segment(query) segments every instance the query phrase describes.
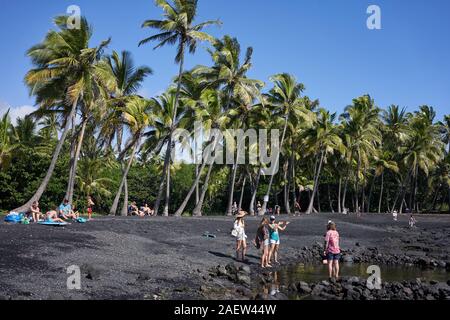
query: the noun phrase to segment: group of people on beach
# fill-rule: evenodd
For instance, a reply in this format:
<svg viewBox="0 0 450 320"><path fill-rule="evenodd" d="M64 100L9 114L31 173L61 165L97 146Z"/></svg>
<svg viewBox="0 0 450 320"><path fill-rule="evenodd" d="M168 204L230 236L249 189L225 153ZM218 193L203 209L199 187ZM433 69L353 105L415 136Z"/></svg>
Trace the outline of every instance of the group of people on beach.
<svg viewBox="0 0 450 320"><path fill-rule="evenodd" d="M145 217L146 216L155 216L155 210L148 206L148 204L146 203L142 206L139 208L136 203L136 202L133 201L128 207L128 215L131 216Z"/></svg>
<svg viewBox="0 0 450 320"><path fill-rule="evenodd" d="M53 210L48 211L44 214L39 207L39 201L34 201L27 212L25 213L30 222L38 223L43 221L48 222L64 223L69 220L75 220L80 218L80 214L70 203L68 199L64 199L62 203L58 207ZM88 220L92 220L93 207L95 204L92 198L89 196L87 199L87 208Z"/></svg>
<svg viewBox="0 0 450 320"><path fill-rule="evenodd" d="M290 222L288 221L278 221L276 217L272 215L270 218L264 217L261 221L257 230L255 239L252 241L255 247L262 252L260 262L262 268L272 268L273 263L280 264L279 259L279 250L281 242L280 237L280 232L285 231ZM325 235L323 258L323 262L328 265L330 279L339 279L339 262L341 257L340 240L336 225L333 221L329 221L327 225L327 231ZM244 211L239 211L235 218L232 234L236 239L236 260L246 262L247 244L247 236L245 230L246 226L245 217L248 214Z"/></svg>
<svg viewBox="0 0 450 320"><path fill-rule="evenodd" d="M256 248L261 250L262 253L261 258L261 268L270 268L273 262L279 265L278 255L280 244L280 231L285 231L290 222L282 221L278 222L275 216L271 216L269 220L266 216L263 218L258 228L256 236L253 242ZM240 211L236 216L232 233L232 235L236 237L236 260L246 261L247 245L247 236L245 230L246 224L244 219L247 214L245 211Z"/></svg>

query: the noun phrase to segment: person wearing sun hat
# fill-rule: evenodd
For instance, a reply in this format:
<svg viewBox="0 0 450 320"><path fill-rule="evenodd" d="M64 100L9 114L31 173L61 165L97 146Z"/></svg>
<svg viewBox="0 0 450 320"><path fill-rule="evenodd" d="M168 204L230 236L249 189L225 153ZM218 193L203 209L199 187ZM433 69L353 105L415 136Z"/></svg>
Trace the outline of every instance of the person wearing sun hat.
<svg viewBox="0 0 450 320"><path fill-rule="evenodd" d="M236 238L236 260L239 260L240 257L242 261L245 261L245 257L247 249L247 241L246 243L247 236L245 232L245 223L244 218L247 214L246 212L241 210L236 216L235 219L236 217L234 224L233 232Z"/></svg>

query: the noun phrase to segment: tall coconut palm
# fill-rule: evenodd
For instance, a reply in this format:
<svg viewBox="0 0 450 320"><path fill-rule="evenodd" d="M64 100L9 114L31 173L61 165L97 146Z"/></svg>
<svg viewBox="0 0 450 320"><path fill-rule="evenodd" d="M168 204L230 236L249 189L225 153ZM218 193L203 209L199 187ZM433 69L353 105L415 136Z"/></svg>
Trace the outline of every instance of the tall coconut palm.
<svg viewBox="0 0 450 320"><path fill-rule="evenodd" d="M433 123L435 116L433 108L426 106L421 106L420 111L416 112L414 116L409 123L411 130L411 134L407 142L404 162L410 169L410 177L412 182L410 196L410 207L413 212L417 209L416 205L418 173L420 169L427 177L440 161L444 159L445 144L440 139L440 127Z"/></svg>
<svg viewBox="0 0 450 320"><path fill-rule="evenodd" d="M333 155L338 150L342 155L344 152L344 146L334 122L337 114L331 114L324 109L320 109L318 113L317 119L314 123L313 127L305 132L305 143L310 154L314 155L317 164L315 168L314 177L314 184L313 191L308 208L306 213L310 215L313 209L314 201L319 185L320 177L322 169L324 163L326 163L329 155Z"/></svg>
<svg viewBox="0 0 450 320"><path fill-rule="evenodd" d="M55 150L47 173L36 192L27 203L14 210L20 212L27 210L33 202L39 200L46 188L53 173L56 163L72 122L75 116L78 105L82 100L85 90L91 90L97 81L94 75L94 69L97 62L100 58L104 48L109 44L110 40L104 41L97 47L90 48L89 44L92 34L92 29L85 18L81 18L80 28L68 30L67 23L68 16L58 16L54 21L59 30L55 31L49 31L43 42L33 47L27 52L32 61L34 68L27 73L25 80L32 94L36 96L36 101L40 108L53 108L57 106L63 106L68 110L63 131Z"/></svg>
<svg viewBox="0 0 450 320"><path fill-rule="evenodd" d="M219 20L212 21L208 21L195 25L193 24L197 14L197 10L198 0L175 0L172 5L168 0L156 0L155 2L164 12L164 20L148 20L143 23L141 27L156 29L162 32L140 41L139 46L155 41L159 42L154 49L162 47L168 44L173 45L178 42L178 47L175 61L179 66L179 71L176 91L175 95L173 119L172 123L175 124L177 115L180 94L182 82L182 77L184 69L185 54L188 49L191 54L195 52L199 41L203 41L214 42L214 38L201 30L208 26L221 24ZM172 145L172 132L169 137L168 148L168 153L170 156ZM157 199L155 207L155 214L158 214L160 199ZM169 159L166 163L165 172L169 175L168 167L170 162ZM160 185L163 185L165 178L162 178ZM172 128L172 131L176 128Z"/></svg>
<svg viewBox="0 0 450 320"><path fill-rule="evenodd" d="M286 73L271 76L271 80L274 84L274 86L265 97L267 104L274 108L274 117L276 122L283 126L283 130L280 147L280 152L283 149L287 131L291 123L295 123L299 121L303 121L309 125L311 125L314 118L314 114L310 110L306 109L301 94L304 90L304 85L296 81L295 77ZM273 172L270 179L268 188L262 209L263 214L266 211L275 173ZM279 166L280 157L281 153L277 153L275 168Z"/></svg>
<svg viewBox="0 0 450 320"><path fill-rule="evenodd" d="M153 106L154 123L151 130L144 135L146 139L143 149L148 153L151 149L151 154L160 153L163 148L165 148L164 157L164 167L162 176L162 180L159 187L155 205L155 208L160 206L164 193L166 198L163 214L165 216L169 216L170 188L170 170L169 170L172 159L172 153L175 143L173 139L173 133L176 128L182 128L186 126L186 120L183 105L180 106L183 108L178 110L176 117L174 117L175 109L175 94L173 90L170 90L156 98L152 99ZM165 194L164 191L164 185L166 187Z"/></svg>
<svg viewBox="0 0 450 320"><path fill-rule="evenodd" d="M229 120L227 114L223 112L223 99L218 91L210 89L204 91L201 95L200 99L195 107L195 119L202 122L204 128L203 129L207 131L214 129L223 129ZM196 204L193 214L197 216L200 216L210 177L214 163L214 158L202 156L202 164L192 186L183 202L174 215L181 215L185 209L197 185L199 184L202 173L206 166L209 165L209 167L203 186L199 200ZM211 148L211 150L216 150L216 146L220 143L219 137L212 136L207 143L206 148Z"/></svg>
<svg viewBox="0 0 450 320"><path fill-rule="evenodd" d="M141 140L145 132L146 128L153 124L153 102L154 101L135 96L130 97L121 111L123 115L124 123L130 132L131 136L129 140L131 141L130 149L131 149L128 161L123 173L120 185L119 186L119 190L123 190L128 173L135 158L135 156L140 146ZM109 214L116 214L112 209L117 208L121 193L118 191ZM126 216L127 212L122 211L121 214ZM128 201L127 197L123 200L127 203Z"/></svg>
<svg viewBox="0 0 450 320"><path fill-rule="evenodd" d="M381 133L379 129L379 109L375 106L374 101L368 94L353 100L353 104L347 107L344 114L342 115L344 140L347 151L347 160L349 164L356 163L355 177L355 210L360 214L359 198L360 192L360 181L364 178L364 174L370 163L370 159L374 156L381 141Z"/></svg>
<svg viewBox="0 0 450 320"><path fill-rule="evenodd" d="M257 80L248 78L247 75L252 66L252 62L253 48L247 48L244 59L241 64L241 47L237 39L227 35L221 40L217 40L214 44L214 50L208 50L214 63L213 67L199 66L193 69L193 73L200 76L208 81L211 88L220 88L225 93L226 99L224 110L228 111L233 108L237 109L247 107L252 104L255 98L260 96L260 89L264 86L264 82ZM226 211L227 215L231 215L233 201L235 180L238 167L236 162L230 170L229 193L229 197ZM236 118L237 123L240 125L244 119L240 118Z"/></svg>
<svg viewBox="0 0 450 320"><path fill-rule="evenodd" d="M109 82L114 90L109 93L106 114L102 115L103 118L100 135L107 146L111 146L113 139L116 138L116 150L118 154L119 161L121 161L125 155L122 149L124 130L124 108L129 98L136 94L141 87L145 78L153 73L152 69L146 66L142 66L136 67L130 52L123 50L120 54L113 50L111 55L104 58L98 65L98 73ZM110 214L115 214L117 207L113 205L110 210ZM115 197L119 199L123 190L119 189ZM127 204L124 200L124 205L121 212L127 211ZM125 179L124 188L127 189L127 179ZM123 172L125 168L126 164L122 164Z"/></svg>

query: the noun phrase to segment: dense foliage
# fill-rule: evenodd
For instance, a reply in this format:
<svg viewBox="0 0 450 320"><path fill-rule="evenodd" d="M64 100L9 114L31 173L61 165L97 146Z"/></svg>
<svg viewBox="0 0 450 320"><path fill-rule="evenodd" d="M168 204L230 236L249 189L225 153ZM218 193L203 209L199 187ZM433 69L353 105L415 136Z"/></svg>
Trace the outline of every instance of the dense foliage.
<svg viewBox="0 0 450 320"><path fill-rule="evenodd" d="M252 47L242 51L237 39L229 36L217 40L201 30L207 26L221 23L213 20L194 25L197 9L197 0L180 0L172 2L160 0L155 2L164 12L164 20L147 20L142 27L156 29L158 33L143 40L141 45L156 41L156 48L166 45L178 45L174 60L180 67L179 73L165 93L149 100L139 96L137 92L146 77L153 73L147 66L135 66L130 51L106 53L107 40L94 47L90 46L93 29L84 18L79 29L69 29L64 25L65 17L56 17L55 22L58 30L49 32L44 41L27 51L34 66L24 78L36 100L38 111L12 125L9 114L2 115L0 123L0 208L23 210L33 201L40 200L42 208L53 209L64 198L72 199L77 208L84 211L87 196L93 196L97 212L126 215L128 201L135 201L140 205L147 203L161 214L230 214L233 202L242 203L242 208L254 214L257 202L262 202L264 208L279 205L287 212L303 211L307 213L322 211L386 212L411 210L416 212L445 211L450 210L450 115L439 122L432 106L418 106L414 113L395 105L380 107L370 95L356 97L341 115L332 114L304 93L306 89L292 74L282 73L270 77L271 86L260 80L248 78L247 73L252 67ZM195 120L201 121L203 129L279 129L281 133L280 171L274 176L261 175L262 164L223 165L217 164L192 164L181 161L173 150L178 146L188 150L193 140L179 141L174 135L175 130L182 128L192 132ZM200 40L210 43L211 64L184 71L184 62L189 52L194 53ZM225 141L208 140L204 146L223 145ZM246 144L246 154L254 152L259 146Z"/></svg>

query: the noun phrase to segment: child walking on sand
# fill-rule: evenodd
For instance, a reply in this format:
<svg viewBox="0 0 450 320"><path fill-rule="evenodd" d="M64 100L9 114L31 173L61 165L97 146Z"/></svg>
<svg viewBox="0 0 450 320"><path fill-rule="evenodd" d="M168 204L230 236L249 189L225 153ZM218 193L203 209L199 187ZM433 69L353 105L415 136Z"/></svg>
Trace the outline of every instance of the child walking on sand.
<svg viewBox="0 0 450 320"><path fill-rule="evenodd" d="M339 245L339 234L336 229L336 224L330 220L327 227L328 230L325 237L325 246L324 254L327 258L329 270L329 276L330 280L334 278L339 280L339 262L341 255L341 251Z"/></svg>

